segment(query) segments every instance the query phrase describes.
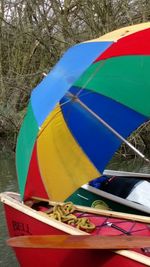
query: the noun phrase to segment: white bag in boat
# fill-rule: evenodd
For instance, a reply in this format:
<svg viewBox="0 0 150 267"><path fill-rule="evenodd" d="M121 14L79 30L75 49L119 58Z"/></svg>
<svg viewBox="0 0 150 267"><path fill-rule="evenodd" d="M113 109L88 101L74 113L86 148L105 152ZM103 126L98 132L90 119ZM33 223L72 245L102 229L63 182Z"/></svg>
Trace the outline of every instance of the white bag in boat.
<svg viewBox="0 0 150 267"><path fill-rule="evenodd" d="M133 201L146 206L150 207L150 183L146 181L141 181L135 185L130 193L127 197L126 199Z"/></svg>

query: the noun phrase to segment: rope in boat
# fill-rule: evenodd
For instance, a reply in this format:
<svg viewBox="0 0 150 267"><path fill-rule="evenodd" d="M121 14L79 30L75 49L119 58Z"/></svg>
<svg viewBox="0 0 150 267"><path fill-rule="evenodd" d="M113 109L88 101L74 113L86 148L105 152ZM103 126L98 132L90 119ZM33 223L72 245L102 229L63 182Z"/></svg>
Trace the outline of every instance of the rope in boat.
<svg viewBox="0 0 150 267"><path fill-rule="evenodd" d="M68 202L62 205L59 205L59 204L53 207L52 212L48 214L48 216L57 220L68 224L74 226L79 229L87 232L91 232L96 228L95 224L92 223L89 218L85 217L81 218L79 218L75 215L73 213L75 210L75 208L72 202Z"/></svg>

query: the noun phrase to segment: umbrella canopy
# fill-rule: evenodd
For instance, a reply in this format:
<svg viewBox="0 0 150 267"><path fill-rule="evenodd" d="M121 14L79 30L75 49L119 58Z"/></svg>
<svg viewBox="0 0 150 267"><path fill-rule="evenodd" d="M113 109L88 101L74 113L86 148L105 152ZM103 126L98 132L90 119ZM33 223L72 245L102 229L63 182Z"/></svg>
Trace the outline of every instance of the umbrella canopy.
<svg viewBox="0 0 150 267"><path fill-rule="evenodd" d="M16 153L17 171L21 195L25 199L34 195L55 200L64 200L72 194L77 188L91 180L100 176L108 162L124 140L140 125L149 119L150 115L150 81L149 77L150 59L150 23L144 23L128 27L114 31L94 40L78 44L68 50L52 70L32 92L26 115L19 133Z"/></svg>

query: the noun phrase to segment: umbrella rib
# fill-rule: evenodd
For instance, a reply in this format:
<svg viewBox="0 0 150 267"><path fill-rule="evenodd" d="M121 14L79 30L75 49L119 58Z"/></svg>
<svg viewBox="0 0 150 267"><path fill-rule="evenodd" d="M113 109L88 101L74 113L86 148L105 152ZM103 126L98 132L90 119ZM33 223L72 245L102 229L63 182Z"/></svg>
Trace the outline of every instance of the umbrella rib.
<svg viewBox="0 0 150 267"><path fill-rule="evenodd" d="M101 64L97 66L95 70L92 74L93 75L90 75L86 82L85 82L79 91L76 95L77 98L86 87L89 83L94 77L100 69L101 68L103 67L104 63L105 62L101 62Z"/></svg>
<svg viewBox="0 0 150 267"><path fill-rule="evenodd" d="M68 91L68 96L72 98L74 102L75 101L78 102L80 105L92 115L101 123L109 130L118 138L122 141L129 147L138 155L147 162L150 163L150 160L145 157L145 155L144 155L129 142L113 128L105 121L93 111L85 104L76 96L72 94L69 92Z"/></svg>

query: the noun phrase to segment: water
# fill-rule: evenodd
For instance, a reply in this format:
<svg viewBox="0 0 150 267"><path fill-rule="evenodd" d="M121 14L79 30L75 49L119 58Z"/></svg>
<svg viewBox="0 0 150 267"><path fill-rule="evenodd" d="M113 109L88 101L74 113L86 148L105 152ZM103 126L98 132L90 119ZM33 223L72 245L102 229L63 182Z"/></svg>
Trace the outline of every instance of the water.
<svg viewBox="0 0 150 267"><path fill-rule="evenodd" d="M18 189L15 166L15 161L14 154L10 153L6 153L4 154L0 154L0 192L9 191L13 191L17 193ZM1 202L0 205L0 215L1 213L0 220L0 266L3 267L17 267L19 266L12 250L6 245L5 240L7 239L8 235L7 230L4 213L3 206Z"/></svg>

